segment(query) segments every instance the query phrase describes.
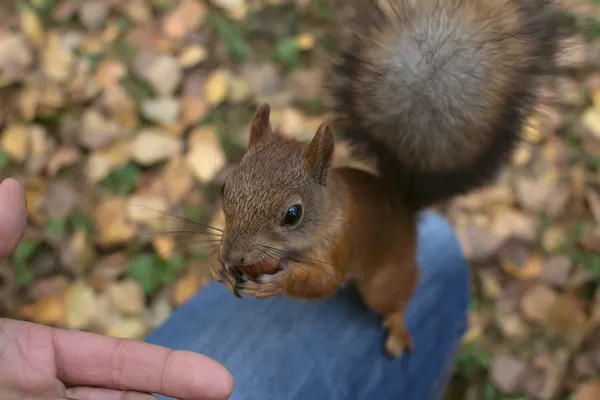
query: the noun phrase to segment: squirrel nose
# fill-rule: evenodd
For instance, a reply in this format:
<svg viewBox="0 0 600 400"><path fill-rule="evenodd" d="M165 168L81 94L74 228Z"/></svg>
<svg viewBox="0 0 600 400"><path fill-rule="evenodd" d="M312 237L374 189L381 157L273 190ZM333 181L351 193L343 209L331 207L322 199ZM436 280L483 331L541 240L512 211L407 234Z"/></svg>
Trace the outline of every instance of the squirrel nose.
<svg viewBox="0 0 600 400"><path fill-rule="evenodd" d="M230 246L225 246L221 248L219 257L221 262L225 264L237 265L241 265L245 263L246 259L245 254L240 254L232 249Z"/></svg>

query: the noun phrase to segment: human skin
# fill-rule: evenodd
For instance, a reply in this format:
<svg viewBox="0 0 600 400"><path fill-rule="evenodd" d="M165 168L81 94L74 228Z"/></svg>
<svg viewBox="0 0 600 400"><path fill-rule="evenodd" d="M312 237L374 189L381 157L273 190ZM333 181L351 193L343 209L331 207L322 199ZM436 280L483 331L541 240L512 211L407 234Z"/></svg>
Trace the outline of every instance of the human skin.
<svg viewBox="0 0 600 400"><path fill-rule="evenodd" d="M184 351L177 351L135 340L114 338L85 332L52 328L37 324L0 318L0 398L4 400L53 400L57 399L98 400L133 400L156 399L148 393L160 394L184 400L227 399L233 391L233 377L222 364L200 354ZM16 180L8 178L0 184L0 260L6 258L17 246L23 236L27 217L24 190Z"/></svg>

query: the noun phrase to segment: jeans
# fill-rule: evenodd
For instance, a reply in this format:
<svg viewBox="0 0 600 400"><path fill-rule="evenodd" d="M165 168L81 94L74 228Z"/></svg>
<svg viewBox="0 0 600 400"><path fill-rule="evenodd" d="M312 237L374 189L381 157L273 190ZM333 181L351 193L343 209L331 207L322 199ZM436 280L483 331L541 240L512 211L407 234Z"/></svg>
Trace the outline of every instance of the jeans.
<svg viewBox="0 0 600 400"><path fill-rule="evenodd" d="M406 325L413 338L414 349L395 361L383 356L384 331L380 317L365 307L352 284L343 288L331 299L319 302L298 300L279 297L259 300L250 298L237 299L222 284L211 283L178 310L159 328L148 336L147 341L174 349L189 350L204 354L224 364L233 374L235 386L231 399L272 400L313 400L386 399L418 400L441 399L450 377L454 360L468 321L469 283L468 266L451 226L438 214L428 211L419 217L418 263L421 275L418 288L406 311Z"/></svg>

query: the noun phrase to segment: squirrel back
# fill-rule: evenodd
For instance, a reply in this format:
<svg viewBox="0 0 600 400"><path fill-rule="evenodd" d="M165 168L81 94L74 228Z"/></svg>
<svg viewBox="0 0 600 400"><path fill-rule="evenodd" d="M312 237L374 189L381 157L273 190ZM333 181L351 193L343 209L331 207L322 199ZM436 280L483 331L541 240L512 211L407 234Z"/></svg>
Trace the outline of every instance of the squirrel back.
<svg viewBox="0 0 600 400"><path fill-rule="evenodd" d="M350 33L340 39L340 50L328 73L327 87L331 109L335 117L335 131L345 137L361 155L375 161L379 173L390 189L403 195L408 205L417 208L425 207L484 185L496 176L519 142L526 119L535 105L538 79L544 73L544 65L551 65L556 47L552 0L356 0L352 2L355 12L344 24L352 29Z"/></svg>

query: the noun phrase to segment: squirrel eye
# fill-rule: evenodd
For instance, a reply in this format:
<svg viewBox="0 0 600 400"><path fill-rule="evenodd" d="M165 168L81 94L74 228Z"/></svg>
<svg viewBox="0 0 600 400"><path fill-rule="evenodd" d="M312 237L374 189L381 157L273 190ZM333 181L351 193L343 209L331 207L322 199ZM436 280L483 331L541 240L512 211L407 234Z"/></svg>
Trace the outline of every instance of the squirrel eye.
<svg viewBox="0 0 600 400"><path fill-rule="evenodd" d="M224 195L225 184L224 183L221 187L220 191L221 195L222 198Z"/></svg>
<svg viewBox="0 0 600 400"><path fill-rule="evenodd" d="M301 204L297 204L292 206L287 210L285 214L282 222L282 226L289 226L296 225L300 220L301 219L303 210Z"/></svg>

